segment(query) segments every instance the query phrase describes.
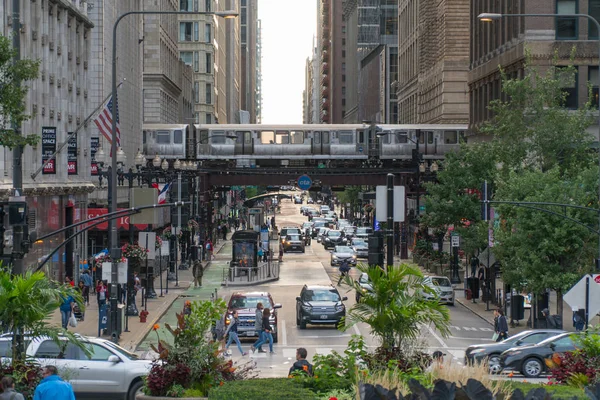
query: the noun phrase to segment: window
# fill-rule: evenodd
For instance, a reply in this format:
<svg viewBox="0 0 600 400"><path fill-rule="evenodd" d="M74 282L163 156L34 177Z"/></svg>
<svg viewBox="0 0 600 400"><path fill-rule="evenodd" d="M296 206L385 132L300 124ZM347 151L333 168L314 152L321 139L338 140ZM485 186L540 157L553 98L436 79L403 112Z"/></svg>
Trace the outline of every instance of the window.
<svg viewBox="0 0 600 400"><path fill-rule="evenodd" d="M345 34L346 32L346 27L344 24L342 27L342 33Z"/></svg>
<svg viewBox="0 0 600 400"><path fill-rule="evenodd" d="M346 94L346 87L342 87L342 95L345 96Z"/></svg>
<svg viewBox="0 0 600 400"><path fill-rule="evenodd" d="M210 83L206 83L206 104L212 104L212 87Z"/></svg>
<svg viewBox="0 0 600 400"><path fill-rule="evenodd" d="M200 90L199 86L199 82L195 81L197 82L194 82L194 99L195 103L200 103L200 93L199 95Z"/></svg>
<svg viewBox="0 0 600 400"><path fill-rule="evenodd" d="M199 72L199 52L195 51L197 52L194 52L194 66L193 64L194 70L195 72Z"/></svg>
<svg viewBox="0 0 600 400"><path fill-rule="evenodd" d="M90 357L86 356L82 350L78 348L78 358L82 360L88 359L92 361L107 361L110 356L115 355L107 349L97 344L91 344L90 347L91 353L92 353Z"/></svg>
<svg viewBox="0 0 600 400"><path fill-rule="evenodd" d="M346 44L346 39L344 38L342 38L342 46L345 46Z"/></svg>
<svg viewBox="0 0 600 400"><path fill-rule="evenodd" d="M206 73L212 73L212 54L210 53L206 53L205 55L206 69Z"/></svg>
<svg viewBox="0 0 600 400"><path fill-rule="evenodd" d="M180 36L179 41L184 42L188 41L192 41L192 37L193 23L191 22L180 22Z"/></svg>
<svg viewBox="0 0 600 400"><path fill-rule="evenodd" d="M211 30L211 24L207 23L205 25L205 42L211 42L212 31Z"/></svg>
<svg viewBox="0 0 600 400"><path fill-rule="evenodd" d="M57 343L52 340L46 340L41 343L36 352L35 358L65 359L76 359L78 352L78 348L73 344L66 342L61 342L60 348Z"/></svg>
<svg viewBox="0 0 600 400"><path fill-rule="evenodd" d="M180 0L180 11L193 11L193 1L191 0Z"/></svg>
<svg viewBox="0 0 600 400"><path fill-rule="evenodd" d="M458 132L456 131L444 131L444 144L457 144L458 142Z"/></svg>
<svg viewBox="0 0 600 400"><path fill-rule="evenodd" d="M352 144L354 143L353 136L353 132L351 131L340 131L338 135L339 139L339 144Z"/></svg>
<svg viewBox="0 0 600 400"><path fill-rule="evenodd" d="M578 19L570 17L556 17L556 40L574 40L578 39ZM557 0L556 5L557 14L573 14L577 13L577 0Z"/></svg>
<svg viewBox="0 0 600 400"><path fill-rule="evenodd" d="M342 82L346 82L346 76L344 73L342 76Z"/></svg>
<svg viewBox="0 0 600 400"><path fill-rule="evenodd" d="M212 0L205 0L205 10L206 12L210 12L211 10L211 4Z"/></svg>
<svg viewBox="0 0 600 400"><path fill-rule="evenodd" d="M174 133L174 144L182 144L183 142L183 131L181 130L175 130Z"/></svg>
<svg viewBox="0 0 600 400"><path fill-rule="evenodd" d="M205 118L205 120L206 124L212 124L212 114L210 113L206 113Z"/></svg>
<svg viewBox="0 0 600 400"><path fill-rule="evenodd" d="M346 71L346 64L344 61L342 64L342 72L345 73Z"/></svg>
<svg viewBox="0 0 600 400"><path fill-rule="evenodd" d="M194 41L199 41L199 24L198 22L194 22Z"/></svg>
<svg viewBox="0 0 600 400"><path fill-rule="evenodd" d="M260 134L260 139L262 144L273 144L275 139L275 135L273 131L261 131Z"/></svg>
<svg viewBox="0 0 600 400"><path fill-rule="evenodd" d="M588 69L588 80L592 87L592 97L591 102L594 107L598 108L599 100L599 72L598 67L594 67L590 66Z"/></svg>
<svg viewBox="0 0 600 400"><path fill-rule="evenodd" d="M346 51L344 50L342 50L342 57L346 57Z"/></svg>
<svg viewBox="0 0 600 400"><path fill-rule="evenodd" d="M156 141L154 141L158 144L170 144L170 135L169 131L157 131L156 134Z"/></svg>
<svg viewBox="0 0 600 400"><path fill-rule="evenodd" d="M241 23L242 25L246 25L247 23L247 15L246 8L243 8L241 14Z"/></svg>
<svg viewBox="0 0 600 400"><path fill-rule="evenodd" d="M280 144L289 144L289 133L286 131L278 131L276 132L275 143Z"/></svg>
<svg viewBox="0 0 600 400"><path fill-rule="evenodd" d="M302 131L291 131L290 133L291 139L291 143L294 144L303 144L304 142L304 132Z"/></svg>
<svg viewBox="0 0 600 400"><path fill-rule="evenodd" d="M187 65L192 65L193 56L193 52L180 52L180 59Z"/></svg>
<svg viewBox="0 0 600 400"><path fill-rule="evenodd" d="M589 0L588 7L588 14L594 18L598 21L600 21L600 0ZM588 22L589 30L588 39L599 39L596 24L590 21Z"/></svg>
<svg viewBox="0 0 600 400"><path fill-rule="evenodd" d="M200 122L200 114L196 112L195 114L194 112L194 118L195 124L199 124Z"/></svg>
<svg viewBox="0 0 600 400"><path fill-rule="evenodd" d="M577 98L578 94L577 88L578 74L576 71L574 75L565 68L557 68L557 72L559 81L562 89L567 94L563 106L569 109L578 109L578 102Z"/></svg>
<svg viewBox="0 0 600 400"><path fill-rule="evenodd" d="M342 106L345 106L346 104L346 100L344 97L342 100Z"/></svg>

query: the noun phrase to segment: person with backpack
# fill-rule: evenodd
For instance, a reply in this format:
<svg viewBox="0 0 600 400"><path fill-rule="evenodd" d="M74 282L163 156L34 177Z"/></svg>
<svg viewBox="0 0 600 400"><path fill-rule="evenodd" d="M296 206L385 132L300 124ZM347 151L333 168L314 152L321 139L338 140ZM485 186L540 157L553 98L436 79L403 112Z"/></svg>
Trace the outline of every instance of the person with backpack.
<svg viewBox="0 0 600 400"><path fill-rule="evenodd" d="M1 384L3 391L0 395L0 400L24 400L24 396L20 393L15 390L15 383L12 377L7 375L2 378Z"/></svg>
<svg viewBox="0 0 600 400"><path fill-rule="evenodd" d="M340 277L339 277L337 285L340 286L340 284L343 278L347 276L349 271L350 271L350 267L347 260L345 258L341 263L340 268L339 266Z"/></svg>
<svg viewBox="0 0 600 400"><path fill-rule="evenodd" d="M206 242L206 243L205 247L208 253L208 258L209 260L213 260L215 257L213 253L214 248L212 242L209 238Z"/></svg>
<svg viewBox="0 0 600 400"><path fill-rule="evenodd" d="M304 373L309 376L313 376L313 366L306 360L307 354L307 350L304 348L298 348L296 354L296 362L292 366L289 371L290 377L294 371L300 371Z"/></svg>
<svg viewBox="0 0 600 400"><path fill-rule="evenodd" d="M497 335L496 342L500 342L508 338L508 325L507 320L502 309L499 308L494 311L495 317L496 315L497 320L495 320L495 332Z"/></svg>
<svg viewBox="0 0 600 400"><path fill-rule="evenodd" d="M226 350L225 355L227 356L229 355L227 351L232 341L235 341L238 348L242 356L248 355L248 353L243 351L237 332L238 332L239 318L237 311L233 311L232 316L228 327L225 333L225 336L229 335L226 346Z"/></svg>

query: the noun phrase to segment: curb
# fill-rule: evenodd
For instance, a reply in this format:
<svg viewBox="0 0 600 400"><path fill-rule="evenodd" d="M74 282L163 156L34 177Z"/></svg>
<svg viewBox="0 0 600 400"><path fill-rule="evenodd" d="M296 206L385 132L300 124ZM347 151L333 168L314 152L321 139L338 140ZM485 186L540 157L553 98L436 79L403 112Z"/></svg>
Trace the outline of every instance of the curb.
<svg viewBox="0 0 600 400"><path fill-rule="evenodd" d="M463 307L478 317L486 322L490 325L493 326L493 322L492 324L488 319L469 307L465 304L464 305L463 301L457 298L454 300Z"/></svg>

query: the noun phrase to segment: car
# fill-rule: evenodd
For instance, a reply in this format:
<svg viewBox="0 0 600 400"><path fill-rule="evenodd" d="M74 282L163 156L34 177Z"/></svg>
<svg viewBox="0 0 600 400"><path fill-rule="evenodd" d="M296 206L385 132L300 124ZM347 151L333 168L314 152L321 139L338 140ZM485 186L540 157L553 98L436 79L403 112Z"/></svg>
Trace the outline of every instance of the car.
<svg viewBox="0 0 600 400"><path fill-rule="evenodd" d="M356 266L357 258L356 254L352 248L348 246L342 245L334 246L334 250L331 252L330 263L332 267L341 265L344 260L346 260L350 266Z"/></svg>
<svg viewBox="0 0 600 400"><path fill-rule="evenodd" d="M342 232L338 230L334 230L330 229L322 238L322 242L325 248L326 249L333 248L337 245L346 244L346 240Z"/></svg>
<svg viewBox="0 0 600 400"><path fill-rule="evenodd" d="M320 215L319 211L314 209L311 209L308 211L308 215L312 216L312 218L319 217Z"/></svg>
<svg viewBox="0 0 600 400"><path fill-rule="evenodd" d="M353 226L349 225L345 226L344 226L341 228L340 229L344 234L349 241L350 242L352 241L349 239L353 238L356 232L357 228ZM364 241L366 240L362 239L360 240Z"/></svg>
<svg viewBox="0 0 600 400"><path fill-rule="evenodd" d="M308 197L307 202L307 204L314 204L314 199L312 197Z"/></svg>
<svg viewBox="0 0 600 400"><path fill-rule="evenodd" d="M294 200L294 204L302 204L302 198L298 195L294 195L293 200Z"/></svg>
<svg viewBox="0 0 600 400"><path fill-rule="evenodd" d="M325 214L330 211L330 210L329 206L323 205L321 205L320 208L320 212L321 214Z"/></svg>
<svg viewBox="0 0 600 400"><path fill-rule="evenodd" d="M238 337L254 338L258 336L255 330L256 307L259 302L266 308L270 308L271 312L270 320L273 331L273 339L276 343L278 339L277 321L277 309L281 309L282 305L274 302L270 292L236 292L231 295L228 304L228 312L238 311L238 315L240 322L238 326Z"/></svg>
<svg viewBox="0 0 600 400"><path fill-rule="evenodd" d="M332 324L337 327L346 313L346 309L343 301L347 300L347 297L341 297L336 288L332 285L304 285L298 297L296 297L296 324L301 329L305 329L308 324Z"/></svg>
<svg viewBox="0 0 600 400"><path fill-rule="evenodd" d="M368 258L368 244L365 240L358 238L353 238L351 241L350 245L353 249L355 252L357 256L357 258Z"/></svg>
<svg viewBox="0 0 600 400"><path fill-rule="evenodd" d="M431 300L436 299L440 302L454 306L455 302L455 297L454 288L450 281L447 277L443 276L424 276L424 284L430 287L435 293L435 295L424 291L420 291L421 295L425 298Z"/></svg>
<svg viewBox="0 0 600 400"><path fill-rule="evenodd" d="M300 212L302 215L306 215L306 213L309 208L308 206L304 206L304 205L300 207Z"/></svg>
<svg viewBox="0 0 600 400"><path fill-rule="evenodd" d="M572 337L575 333L564 333L549 338L538 343L529 345L512 348L503 352L499 359L501 368L505 371L518 371L528 378L537 378L545 372L545 359L549 358L555 353L563 353L577 349Z"/></svg>
<svg viewBox="0 0 600 400"><path fill-rule="evenodd" d="M297 234L301 236L303 236L303 234L300 228L296 226L288 226L282 228L279 233L280 237L280 241L282 244L284 240L287 235L292 234Z"/></svg>
<svg viewBox="0 0 600 400"><path fill-rule="evenodd" d="M356 282L357 282L361 290L356 292L356 298L355 298L357 303L361 301L360 300L363 294L369 291L372 291L372 284L370 281L367 273L361 273L361 274Z"/></svg>
<svg viewBox="0 0 600 400"><path fill-rule="evenodd" d="M338 227L338 229L342 229L346 226L352 226L352 225L349 220L343 219L339 219L337 223Z"/></svg>
<svg viewBox="0 0 600 400"><path fill-rule="evenodd" d="M150 372L152 361L142 359L109 340L100 338L75 335L91 350L89 356L65 336L59 336L59 343L49 337L25 338L27 358L39 365L54 365L61 373L68 377L77 398L98 398L134 400L141 391L144 377ZM12 338L10 334L0 337L0 354L5 362L12 354Z"/></svg>
<svg viewBox="0 0 600 400"><path fill-rule="evenodd" d="M316 238L318 243L322 243L324 235L330 230L328 227L326 227L322 226L324 227L319 227L317 230Z"/></svg>
<svg viewBox="0 0 600 400"><path fill-rule="evenodd" d="M365 240L368 240L368 236L372 234L373 234L373 229L369 227L358 227L356 230L355 237L362 238Z"/></svg>
<svg viewBox="0 0 600 400"><path fill-rule="evenodd" d="M290 234L286 235L284 240L282 240L283 252L293 251L299 251L303 253L305 252L305 242L303 236L295 233Z"/></svg>
<svg viewBox="0 0 600 400"><path fill-rule="evenodd" d="M524 346L533 344L537 344L546 339L566 332L562 330L546 329L538 329L520 332L500 342L484 344L472 345L467 348L465 352L465 365L470 365L482 362L487 361L491 373L499 373L503 370L500 364L500 356L503 352L512 348Z"/></svg>

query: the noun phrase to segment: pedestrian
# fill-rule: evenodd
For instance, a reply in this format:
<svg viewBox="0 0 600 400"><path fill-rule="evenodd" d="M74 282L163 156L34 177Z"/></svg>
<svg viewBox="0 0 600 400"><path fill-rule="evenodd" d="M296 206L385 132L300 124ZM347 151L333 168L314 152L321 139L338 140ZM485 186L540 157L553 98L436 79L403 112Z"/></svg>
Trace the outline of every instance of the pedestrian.
<svg viewBox="0 0 600 400"><path fill-rule="evenodd" d="M134 273L134 298L136 294L137 296L137 292L141 291L142 289L141 279L139 278L139 274L136 270Z"/></svg>
<svg viewBox="0 0 600 400"><path fill-rule="evenodd" d="M432 355L432 361L430 365L427 368L425 372L433 372L433 370L442 368L443 367L444 359L445 354L442 352L438 350L439 351L434 351Z"/></svg>
<svg viewBox="0 0 600 400"><path fill-rule="evenodd" d="M257 254L258 260L263 260L264 258L264 251L262 247L262 244L259 244L259 249L257 250Z"/></svg>
<svg viewBox="0 0 600 400"><path fill-rule="evenodd" d="M200 260L195 260L193 264L193 268L192 270L194 282L194 287L198 287L198 286L202 287L203 269L203 268L202 264Z"/></svg>
<svg viewBox="0 0 600 400"><path fill-rule="evenodd" d="M292 366L289 371L290 376L294 371L300 371L304 373L309 376L313 376L313 366L306 360L307 354L307 350L304 348L297 348L296 355L296 362Z"/></svg>
<svg viewBox="0 0 600 400"><path fill-rule="evenodd" d="M262 316L262 327L263 331L262 340L257 344L253 347L259 348L268 341L269 343L270 354L275 354L273 347L273 343L272 328L270 324L270 308L264 308Z"/></svg>
<svg viewBox="0 0 600 400"><path fill-rule="evenodd" d="M281 262L283 261L283 257L284 251L283 245L280 241L279 246L279 262Z"/></svg>
<svg viewBox="0 0 600 400"><path fill-rule="evenodd" d="M495 318L497 318L497 322L495 321L495 332L497 335L496 342L502 341L508 338L508 325L507 320L502 309L499 308L494 311Z"/></svg>
<svg viewBox="0 0 600 400"><path fill-rule="evenodd" d="M577 332L581 332L584 329L585 325L585 321L583 317L580 314L577 309L573 309L573 325Z"/></svg>
<svg viewBox="0 0 600 400"><path fill-rule="evenodd" d="M276 228L275 223L275 218L273 215L271 218L271 229L275 230L274 229Z"/></svg>
<svg viewBox="0 0 600 400"><path fill-rule="evenodd" d="M84 285L83 293L82 293L85 303L85 305L89 305L89 301L90 291L92 287L93 283L92 277L90 275L88 270L84 270L83 273L80 278Z"/></svg>
<svg viewBox="0 0 600 400"><path fill-rule="evenodd" d="M550 315L549 309L545 308L542 310L542 314L546 319L547 330L548 329L562 329L562 324L561 317L558 315Z"/></svg>
<svg viewBox="0 0 600 400"><path fill-rule="evenodd" d="M33 400L75 400L75 397L73 389L70 383L64 381L58 374L56 366L48 365L44 367L42 374L43 378L35 389Z"/></svg>
<svg viewBox="0 0 600 400"><path fill-rule="evenodd" d="M341 263L339 269L340 274L337 285L340 286L340 284L344 277L348 276L348 272L349 272L351 268L350 267L347 260L345 258Z"/></svg>
<svg viewBox="0 0 600 400"><path fill-rule="evenodd" d="M225 335L229 334L229 337L226 346L226 350L228 350L231 343L235 341L238 348L243 357L249 353L243 351L238 335L239 316L237 311L233 311L231 319ZM228 351L224 353L228 356Z"/></svg>
<svg viewBox="0 0 600 400"><path fill-rule="evenodd" d="M214 258L214 253L213 255L214 247L212 242L209 238L206 242L205 247L208 253L208 258L209 260L213 260Z"/></svg>
<svg viewBox="0 0 600 400"><path fill-rule="evenodd" d="M225 223L222 224L221 230L223 241L225 241L227 240L227 236L226 238L228 231L227 224Z"/></svg>
<svg viewBox="0 0 600 400"><path fill-rule="evenodd" d="M75 285L74 281L69 278L71 277L67 276L65 278L65 284L67 284L72 287L76 286Z"/></svg>
<svg viewBox="0 0 600 400"><path fill-rule="evenodd" d="M262 318L263 310L263 305L260 301L256 306L255 317L255 330L258 336L257 341L251 346L251 350L254 352L257 348L259 353L265 353L265 351L259 346L256 345L260 343L262 346L263 332Z"/></svg>
<svg viewBox="0 0 600 400"><path fill-rule="evenodd" d="M3 391L0 395L0 400L24 400L24 396L20 393L15 390L15 384L14 379L10 376L4 376L1 381L1 384Z"/></svg>
<svg viewBox="0 0 600 400"><path fill-rule="evenodd" d="M61 317L61 321L63 329L67 329L68 327L69 320L71 316L74 306L75 301L72 296L68 295L67 297L62 297L62 302L60 306Z"/></svg>
<svg viewBox="0 0 600 400"><path fill-rule="evenodd" d="M102 280L99 280L97 286L96 285L96 290L98 305L99 308L104 305L106 304L107 296L107 289Z"/></svg>
<svg viewBox="0 0 600 400"><path fill-rule="evenodd" d="M475 277L477 269L477 268L479 265L479 259L475 256L474 255L471 259L470 263L471 267L471 277Z"/></svg>

